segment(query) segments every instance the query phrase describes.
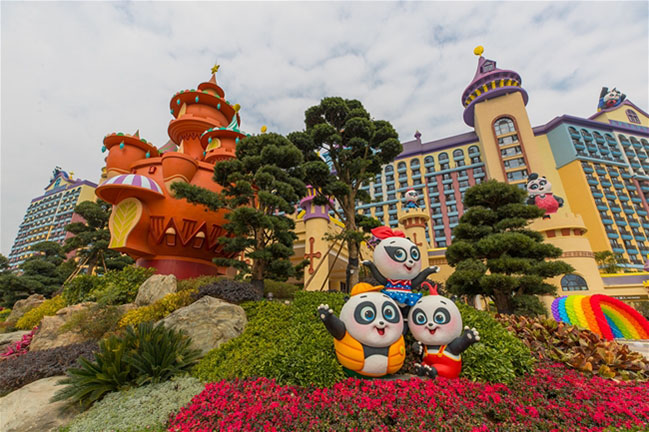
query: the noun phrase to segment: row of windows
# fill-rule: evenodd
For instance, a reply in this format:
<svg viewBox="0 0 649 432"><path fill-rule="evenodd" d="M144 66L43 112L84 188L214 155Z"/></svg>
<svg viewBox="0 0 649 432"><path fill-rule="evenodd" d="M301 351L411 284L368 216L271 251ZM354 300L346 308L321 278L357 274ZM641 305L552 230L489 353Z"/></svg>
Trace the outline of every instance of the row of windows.
<svg viewBox="0 0 649 432"><path fill-rule="evenodd" d="M464 159L465 154L463 149L457 149L452 152L452 156L454 160L459 159ZM477 155L479 156L480 152L478 146L474 145L468 148L468 155L471 157ZM449 161L449 155L445 152L440 152L437 157L440 163ZM410 162L410 168L420 168L420 160L417 158L413 158ZM431 154L424 158L424 165L434 165L434 158ZM401 172L405 171L407 167L406 163L402 161L397 164L397 170ZM384 168L384 172L386 175L394 172L394 166L390 164Z"/></svg>

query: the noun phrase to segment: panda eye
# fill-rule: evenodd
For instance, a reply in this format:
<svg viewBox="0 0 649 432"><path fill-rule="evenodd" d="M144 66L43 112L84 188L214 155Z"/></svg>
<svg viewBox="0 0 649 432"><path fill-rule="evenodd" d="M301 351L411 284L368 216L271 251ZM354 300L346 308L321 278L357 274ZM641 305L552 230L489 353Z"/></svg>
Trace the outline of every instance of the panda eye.
<svg viewBox="0 0 649 432"><path fill-rule="evenodd" d="M399 262L404 262L407 258L407 254L406 250L400 247L388 246L386 246L385 249L388 254L394 261Z"/></svg>
<svg viewBox="0 0 649 432"><path fill-rule="evenodd" d="M422 325L426 324L427 320L427 318L425 314L422 310L416 310L413 315L413 319L414 323L418 325Z"/></svg>
<svg viewBox="0 0 649 432"><path fill-rule="evenodd" d="M414 261L418 261L420 257L419 249L415 246L413 246L410 250L410 254L412 258Z"/></svg>
<svg viewBox="0 0 649 432"><path fill-rule="evenodd" d="M387 322L395 323L399 322L400 317L398 312L396 308L393 303L387 302L383 303L382 312L383 316Z"/></svg>
<svg viewBox="0 0 649 432"><path fill-rule="evenodd" d="M534 184L535 185L530 186L530 189L534 190L538 189L538 185Z"/></svg>
<svg viewBox="0 0 649 432"><path fill-rule="evenodd" d="M364 302L359 304L354 313L354 317L357 322L361 324L368 324L372 322L376 317L376 309L373 303L369 302Z"/></svg>
<svg viewBox="0 0 649 432"><path fill-rule="evenodd" d="M542 186L546 184L546 181L542 181L540 182L541 186Z"/></svg>
<svg viewBox="0 0 649 432"><path fill-rule="evenodd" d="M435 312L433 316L433 321L437 324L442 325L448 323L450 320L450 314L447 309L443 308L438 308Z"/></svg>

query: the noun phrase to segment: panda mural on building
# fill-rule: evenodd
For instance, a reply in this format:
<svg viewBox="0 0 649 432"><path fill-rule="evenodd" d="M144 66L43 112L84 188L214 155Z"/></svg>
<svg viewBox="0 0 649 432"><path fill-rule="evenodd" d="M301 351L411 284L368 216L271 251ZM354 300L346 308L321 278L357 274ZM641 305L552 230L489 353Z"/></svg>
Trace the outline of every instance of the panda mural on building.
<svg viewBox="0 0 649 432"><path fill-rule="evenodd" d="M337 359L350 375L354 373L370 377L379 377L395 373L401 369L405 360L404 325L403 318L397 304L389 297L379 291L380 287L375 287L366 283L359 283L352 289L351 296L341 309L340 318L336 317L333 310L326 304L320 305L317 310L318 315L333 338Z"/></svg>
<svg viewBox="0 0 649 432"><path fill-rule="evenodd" d="M605 109L613 108L620 105L625 99L626 95L622 93L615 88L610 90L606 87L603 87L601 91L598 106L598 111Z"/></svg>
<svg viewBox="0 0 649 432"><path fill-rule="evenodd" d="M398 303L401 308L412 306L421 298L422 294L413 292L412 289L418 289L422 282L431 274L439 271L439 267L433 265L421 271L421 254L419 248L399 230L393 230L385 225L371 230L372 234L380 240L373 253L373 261L364 261L363 264L369 268L373 276L383 287L382 291ZM403 314L407 314L407 309Z"/></svg>
<svg viewBox="0 0 649 432"><path fill-rule="evenodd" d="M558 209L563 206L564 200L552 193L552 185L544 176L540 177L537 173L531 173L528 177L526 187L529 196L526 203L530 205L535 205L545 211L544 219L550 218L550 214L556 213Z"/></svg>
<svg viewBox="0 0 649 432"><path fill-rule="evenodd" d="M431 289L431 295L423 297L411 308L409 318L409 328L416 341L412 348L415 354L421 358L421 362L414 365L417 375L431 377L442 376L448 378L457 378L461 371L462 365L461 354L469 347L480 340L479 332L474 328L462 327L462 317L457 307L452 300L438 294L436 286Z"/></svg>

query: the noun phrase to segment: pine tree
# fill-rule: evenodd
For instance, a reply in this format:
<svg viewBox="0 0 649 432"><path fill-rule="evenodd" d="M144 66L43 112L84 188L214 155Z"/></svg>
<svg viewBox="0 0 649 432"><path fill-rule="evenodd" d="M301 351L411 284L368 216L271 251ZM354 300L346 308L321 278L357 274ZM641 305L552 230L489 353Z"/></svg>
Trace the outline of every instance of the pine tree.
<svg viewBox="0 0 649 432"><path fill-rule="evenodd" d="M334 210L345 228L340 238L348 244L348 258L346 287L350 287L359 282L359 258L360 244L365 236L357 224L357 202L368 202L372 199L367 192L360 189L362 185L366 184L382 171L382 166L393 161L402 151L397 133L389 122L381 120L374 120L359 101L343 99L339 97L329 97L323 99L319 105L309 108L305 113L306 131L292 133L287 137L304 153L306 177L311 185L315 187L321 195L315 204L325 204L329 198L334 198L340 211Z"/></svg>
<svg viewBox="0 0 649 432"><path fill-rule="evenodd" d="M447 262L456 269L448 279L447 286L452 292L461 295L483 295L493 299L499 313L513 313L517 296L529 295L554 294L557 288L544 280L575 270L568 264L557 260L562 254L562 250L552 245L544 243L542 234L526 228L530 221L543 215L544 211L534 206L525 204L527 193L516 186L491 180L474 186L466 191L464 202L465 212L453 232L454 238L446 253Z"/></svg>
<svg viewBox="0 0 649 432"><path fill-rule="evenodd" d="M179 198L185 198L190 202L204 205L211 210L226 209L231 210L227 216L228 222L224 227L229 234L218 239L226 252L239 256L244 255L244 260L233 258L215 258L216 265L236 267L242 274L250 274L252 284L263 293L263 280L267 278L283 281L290 277L298 276L303 264L294 267L289 260L294 253L293 244L297 237L294 232L295 222L288 215L292 214L300 200L306 195L306 187L303 181L302 154L289 140L279 134L269 133L244 138L236 146L236 159L217 162L214 168L214 181L223 187L222 192L218 194L197 186L186 184L174 184L173 189Z"/></svg>

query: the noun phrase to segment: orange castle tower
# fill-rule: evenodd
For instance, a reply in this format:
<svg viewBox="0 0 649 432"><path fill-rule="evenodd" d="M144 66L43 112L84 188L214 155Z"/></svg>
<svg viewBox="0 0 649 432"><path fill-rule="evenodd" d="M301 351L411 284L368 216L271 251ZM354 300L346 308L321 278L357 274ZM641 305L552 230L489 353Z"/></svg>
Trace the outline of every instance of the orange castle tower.
<svg viewBox="0 0 649 432"><path fill-rule="evenodd" d="M133 257L139 266L155 268L159 274L174 274L179 278L187 278L207 274L220 274L225 272L225 268L218 268L211 260L217 257L230 257L218 243L218 238L224 234L225 210L209 211L205 206L192 204L183 199L176 199L171 189L172 183L183 182L199 186L218 193L222 188L212 180L215 161L235 158L236 144L245 134L239 130L239 106L230 104L213 74L210 80L199 84L198 89L182 90L174 95L170 103L172 118L167 131L171 141L159 149L139 136L139 132L130 135L119 132L105 136L103 151L109 151L106 160L106 180L96 190L96 196L114 205L109 224L111 235L110 247Z"/></svg>

